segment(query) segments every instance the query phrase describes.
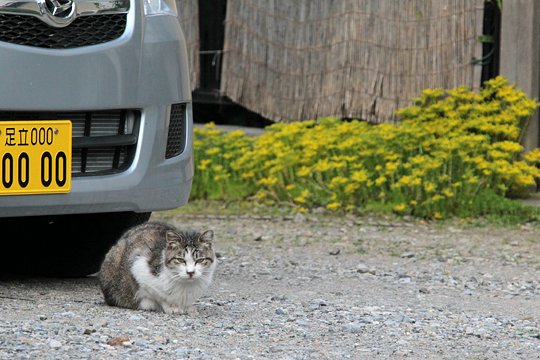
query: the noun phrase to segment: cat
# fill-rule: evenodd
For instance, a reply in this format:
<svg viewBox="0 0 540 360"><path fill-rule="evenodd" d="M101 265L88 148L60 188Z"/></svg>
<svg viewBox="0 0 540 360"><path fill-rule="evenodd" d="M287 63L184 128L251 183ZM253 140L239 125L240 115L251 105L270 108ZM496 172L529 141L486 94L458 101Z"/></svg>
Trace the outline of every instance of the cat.
<svg viewBox="0 0 540 360"><path fill-rule="evenodd" d="M102 263L98 276L99 283L107 305L144 310L160 311L170 314L196 314L197 312L193 304L209 287L212 283L217 261L213 245L214 234L212 230L201 232L179 230L173 226L159 221L150 221L134 227L124 233L117 242L107 253Z"/></svg>

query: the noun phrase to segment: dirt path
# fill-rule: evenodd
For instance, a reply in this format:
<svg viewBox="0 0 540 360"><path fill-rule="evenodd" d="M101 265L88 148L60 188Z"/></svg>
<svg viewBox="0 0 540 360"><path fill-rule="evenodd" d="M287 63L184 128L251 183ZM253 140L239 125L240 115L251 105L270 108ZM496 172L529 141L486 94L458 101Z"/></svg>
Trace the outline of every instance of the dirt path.
<svg viewBox="0 0 540 360"><path fill-rule="evenodd" d="M208 295L198 303L199 316L195 318L113 308L104 305L95 278L77 279L36 279L4 275L0 280L0 358L95 358L260 359L389 359L405 357L415 359L540 359L540 230L529 226L516 229L469 228L405 222L395 223L372 219L319 219L302 217L234 217L177 215L173 212L162 212L152 217L182 227L214 230L220 259L215 282Z"/></svg>

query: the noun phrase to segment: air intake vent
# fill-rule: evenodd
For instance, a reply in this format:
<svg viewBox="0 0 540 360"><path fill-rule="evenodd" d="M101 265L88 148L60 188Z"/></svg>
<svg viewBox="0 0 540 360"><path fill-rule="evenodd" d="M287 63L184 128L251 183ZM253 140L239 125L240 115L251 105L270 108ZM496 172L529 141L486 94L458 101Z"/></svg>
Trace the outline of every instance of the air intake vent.
<svg viewBox="0 0 540 360"><path fill-rule="evenodd" d="M185 122L186 114L186 104L173 104L171 107L171 111L169 125L167 143L165 158L169 159L182 153L185 147L185 138L186 126Z"/></svg>

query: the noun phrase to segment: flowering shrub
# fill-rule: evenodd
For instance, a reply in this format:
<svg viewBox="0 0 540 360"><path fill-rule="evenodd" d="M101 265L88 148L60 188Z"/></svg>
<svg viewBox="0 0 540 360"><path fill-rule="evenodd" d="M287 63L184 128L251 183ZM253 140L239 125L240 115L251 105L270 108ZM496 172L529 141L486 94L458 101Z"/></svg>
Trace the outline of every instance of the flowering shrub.
<svg viewBox="0 0 540 360"><path fill-rule="evenodd" d="M442 218L458 214L487 193L502 197L525 197L540 175L540 150L536 149L524 155L520 143L524 128L538 105L500 76L487 82L478 94L464 87L449 90L437 89L426 89L413 105L399 110L397 114L401 120L398 125L386 124L373 125L359 120L346 121L332 118L286 124L278 123L267 127L265 134L252 139L241 132L225 133L215 129L211 124L204 129L195 129L196 174L192 194L192 198L237 199L252 197L266 204L281 204L294 207L302 211L321 206L333 211L356 211L368 208L377 208L397 213L434 218Z"/></svg>
<svg viewBox="0 0 540 360"><path fill-rule="evenodd" d="M196 198L219 200L238 200L249 196L256 190L253 184L247 181L243 171L233 169L231 164L236 162L242 154L252 148L253 143L253 139L247 136L241 131L236 131L228 133L215 129L213 123L209 123L202 129L194 129L194 152L196 173L192 188L191 197Z"/></svg>

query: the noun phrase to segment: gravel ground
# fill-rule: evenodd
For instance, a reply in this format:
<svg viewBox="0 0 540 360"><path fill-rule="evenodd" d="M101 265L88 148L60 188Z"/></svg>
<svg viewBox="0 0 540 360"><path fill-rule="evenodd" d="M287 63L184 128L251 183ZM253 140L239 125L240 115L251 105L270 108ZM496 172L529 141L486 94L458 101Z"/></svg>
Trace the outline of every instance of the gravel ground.
<svg viewBox="0 0 540 360"><path fill-rule="evenodd" d="M440 225L411 222L390 222L369 218L332 219L305 217L210 216L176 215L172 212L155 213L152 218L195 229L213 229L220 258L214 283L208 294L196 304L200 315L192 317L114 308L105 305L95 276L79 279L54 279L30 278L4 274L0 278L0 359L59 359L340 359L540 359L540 229L526 226L515 229L471 228L455 225Z"/></svg>

